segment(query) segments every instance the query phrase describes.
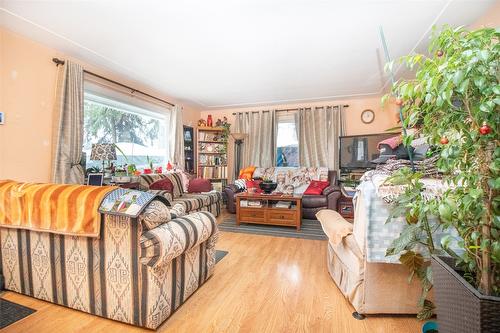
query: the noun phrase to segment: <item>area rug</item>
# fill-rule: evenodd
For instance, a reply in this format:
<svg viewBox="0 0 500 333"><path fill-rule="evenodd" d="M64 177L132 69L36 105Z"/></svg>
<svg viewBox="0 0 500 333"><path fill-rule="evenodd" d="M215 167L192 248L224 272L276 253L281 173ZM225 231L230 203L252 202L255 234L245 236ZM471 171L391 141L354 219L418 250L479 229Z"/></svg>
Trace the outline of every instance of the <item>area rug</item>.
<svg viewBox="0 0 500 333"><path fill-rule="evenodd" d="M224 250L216 250L216 255L215 253L216 260L216 264L224 258L229 252Z"/></svg>
<svg viewBox="0 0 500 333"><path fill-rule="evenodd" d="M36 310L8 301L4 299L0 298L0 329L7 327L7 326L20 320L35 312Z"/></svg>
<svg viewBox="0 0 500 333"><path fill-rule="evenodd" d="M323 232L320 222L316 220L302 219L301 231L297 231L295 227L289 227L255 224L249 224L243 223L238 226L236 224L236 215L231 215L225 217L223 222L219 226L219 230L229 232L253 234L280 237L296 238L316 240L327 240L327 236Z"/></svg>

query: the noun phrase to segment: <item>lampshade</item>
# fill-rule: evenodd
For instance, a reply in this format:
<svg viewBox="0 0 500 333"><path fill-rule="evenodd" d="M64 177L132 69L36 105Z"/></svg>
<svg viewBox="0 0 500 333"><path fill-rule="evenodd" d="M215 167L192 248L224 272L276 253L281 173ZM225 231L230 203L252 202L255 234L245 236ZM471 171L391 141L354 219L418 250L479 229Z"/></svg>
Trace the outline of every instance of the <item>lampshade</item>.
<svg viewBox="0 0 500 333"><path fill-rule="evenodd" d="M234 140L244 140L244 138L248 135L245 133L231 133L231 137L232 136Z"/></svg>
<svg viewBox="0 0 500 333"><path fill-rule="evenodd" d="M91 155L90 159L95 161L98 160L102 161L111 160L116 160L117 158L116 152L116 148L115 144L104 143L102 144L93 144L92 146Z"/></svg>

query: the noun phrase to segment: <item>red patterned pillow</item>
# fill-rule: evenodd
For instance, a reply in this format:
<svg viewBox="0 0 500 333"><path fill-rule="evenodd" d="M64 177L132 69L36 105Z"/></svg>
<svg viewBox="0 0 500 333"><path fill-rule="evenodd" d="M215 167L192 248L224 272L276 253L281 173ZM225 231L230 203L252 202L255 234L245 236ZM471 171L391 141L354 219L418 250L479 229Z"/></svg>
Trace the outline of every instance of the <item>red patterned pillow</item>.
<svg viewBox="0 0 500 333"><path fill-rule="evenodd" d="M246 185L248 192L258 193L262 193L263 192L259 185L262 181L263 180L247 180L246 183ZM253 190L254 189L256 190Z"/></svg>
<svg viewBox="0 0 500 333"><path fill-rule="evenodd" d="M309 185L304 194L309 195L321 195L324 189L329 186L329 182L327 181L320 181L312 180Z"/></svg>
<svg viewBox="0 0 500 333"><path fill-rule="evenodd" d="M170 179L166 178L163 178L152 183L149 187L149 189L154 190L165 190L171 193L173 192L173 184Z"/></svg>
<svg viewBox="0 0 500 333"><path fill-rule="evenodd" d="M188 189L188 193L193 193L208 192L212 190L212 185L208 179L198 178L194 178L196 179L191 179L189 182Z"/></svg>

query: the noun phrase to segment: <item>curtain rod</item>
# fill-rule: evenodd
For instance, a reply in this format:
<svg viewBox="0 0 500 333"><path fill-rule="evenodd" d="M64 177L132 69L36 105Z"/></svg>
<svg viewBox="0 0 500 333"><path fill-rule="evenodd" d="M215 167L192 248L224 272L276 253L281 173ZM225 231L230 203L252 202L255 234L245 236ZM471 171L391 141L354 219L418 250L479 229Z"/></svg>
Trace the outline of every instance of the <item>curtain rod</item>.
<svg viewBox="0 0 500 333"><path fill-rule="evenodd" d="M291 111L295 111L300 109L298 108L294 108L290 109L279 109L275 110L276 112ZM348 106L350 105L346 104L342 106L345 108L350 107ZM237 115L239 113L243 113L245 112L241 112L235 113L237 112L231 114L233 115ZM261 111L249 111L253 113L259 112ZM313 108L311 107L305 107L305 109L309 108Z"/></svg>
<svg viewBox="0 0 500 333"><path fill-rule="evenodd" d="M175 104L173 104L167 101L154 96L126 85L116 81L107 78L95 73L91 72L87 70L84 70L84 73L86 73L96 77L107 81L117 85L125 88L130 89L132 94L137 92L148 97L162 102L167 104L171 106L175 106ZM65 61L57 58L52 58L52 61L57 65L55 66L64 65Z"/></svg>

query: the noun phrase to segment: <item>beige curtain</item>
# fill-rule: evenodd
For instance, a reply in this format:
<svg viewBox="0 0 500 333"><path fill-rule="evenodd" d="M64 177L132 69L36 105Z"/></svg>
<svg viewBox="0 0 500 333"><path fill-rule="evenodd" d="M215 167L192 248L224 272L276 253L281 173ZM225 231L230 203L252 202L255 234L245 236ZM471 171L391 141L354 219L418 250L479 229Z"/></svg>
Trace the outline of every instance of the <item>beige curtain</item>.
<svg viewBox="0 0 500 333"><path fill-rule="evenodd" d="M248 134L242 145L243 154L242 155L242 167L246 167L252 165L260 167L270 167L275 165L276 141L276 127L275 110L267 110L263 111L243 112L236 114L235 133L244 133Z"/></svg>
<svg viewBox="0 0 500 333"><path fill-rule="evenodd" d="M83 103L84 99L83 90L83 69L81 65L66 60L64 64L59 69L54 107L55 125L53 132L53 154L52 181L55 183L68 183L83 184L84 180L84 171L80 163L82 155L84 119Z"/></svg>
<svg viewBox="0 0 500 333"><path fill-rule="evenodd" d="M305 108L301 108L298 113L299 135L299 153L300 165L304 167L327 167L331 170L339 170L339 136L344 135L345 123L342 115L343 111L342 106L324 106L326 107Z"/></svg>
<svg viewBox="0 0 500 333"><path fill-rule="evenodd" d="M182 110L182 106L176 105L172 110L171 114L170 123L170 129L169 134L170 138L169 143L169 158L171 162L175 164L179 168L184 169L184 140L183 133Z"/></svg>

